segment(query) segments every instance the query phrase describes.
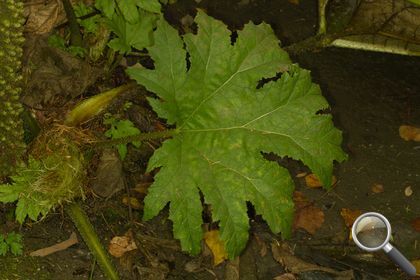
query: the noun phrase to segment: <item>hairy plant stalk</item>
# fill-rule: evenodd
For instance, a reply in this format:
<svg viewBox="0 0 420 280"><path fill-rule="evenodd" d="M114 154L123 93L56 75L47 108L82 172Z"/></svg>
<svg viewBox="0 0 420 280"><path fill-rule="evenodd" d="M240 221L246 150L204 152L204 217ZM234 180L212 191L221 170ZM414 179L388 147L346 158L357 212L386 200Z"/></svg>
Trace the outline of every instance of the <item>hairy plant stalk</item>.
<svg viewBox="0 0 420 280"><path fill-rule="evenodd" d="M316 35L283 48L291 55L298 55L306 52L315 51L319 51L325 48L332 47L348 48L352 49L388 53L392 53L401 55L420 56L420 51L418 45L406 43L407 42L400 41L378 34L358 34L346 32L339 32L341 33L323 34Z"/></svg>
<svg viewBox="0 0 420 280"><path fill-rule="evenodd" d="M371 35L366 37L363 41L359 38L346 37L337 39L332 42L331 46L343 48L348 48L360 50L379 52L390 53L402 55L416 56L420 56L420 48L414 44L410 44L401 40L394 39L390 39L384 36L378 35ZM414 46L411 48L409 47Z"/></svg>
<svg viewBox="0 0 420 280"><path fill-rule="evenodd" d="M117 272L112 263L107 253L101 244L99 239L93 227L86 214L77 201L72 203L68 203L65 207L65 209L68 214L77 228L83 239L96 259L103 272L107 278L112 280L116 280L120 279Z"/></svg>

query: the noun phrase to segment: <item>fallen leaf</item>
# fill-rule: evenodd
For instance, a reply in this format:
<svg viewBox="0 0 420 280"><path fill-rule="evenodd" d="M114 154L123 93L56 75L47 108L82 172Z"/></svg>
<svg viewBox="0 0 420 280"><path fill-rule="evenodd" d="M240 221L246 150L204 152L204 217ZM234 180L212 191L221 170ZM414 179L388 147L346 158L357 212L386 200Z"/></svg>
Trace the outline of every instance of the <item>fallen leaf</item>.
<svg viewBox="0 0 420 280"><path fill-rule="evenodd" d="M30 33L39 34L43 34L48 33L52 30L57 26L65 22L67 20L62 1L59 0L45 1L32 0L25 3L25 10L24 12L27 19L25 26L25 31Z"/></svg>
<svg viewBox="0 0 420 280"><path fill-rule="evenodd" d="M288 0L288 2L294 5L299 5L299 0Z"/></svg>
<svg viewBox="0 0 420 280"><path fill-rule="evenodd" d="M183 269L189 273L197 272L200 271L200 270L202 266L202 259L200 258L194 258L194 259L186 263Z"/></svg>
<svg viewBox="0 0 420 280"><path fill-rule="evenodd" d="M315 264L309 263L295 256L294 255L290 247L284 242L280 243L276 242L277 243L272 243L271 247L273 256L274 259L282 265L285 269L293 274L298 274L302 272L309 271L322 271L336 275L342 277L339 279L354 279L353 270L341 271L337 271L333 269L326 267L319 266Z"/></svg>
<svg viewBox="0 0 420 280"><path fill-rule="evenodd" d="M307 187L312 188L321 188L322 186L322 184L318 178L315 174L310 174L306 176L305 177L305 182ZM336 184L337 180L335 176L333 176L332 179L332 186L334 186Z"/></svg>
<svg viewBox="0 0 420 280"><path fill-rule="evenodd" d="M213 255L213 265L215 266L221 263L228 258L228 256L223 243L220 239L218 230L210 230L212 231L207 231L204 235L204 239L206 244L209 248L211 251Z"/></svg>
<svg viewBox="0 0 420 280"><path fill-rule="evenodd" d="M411 221L411 225L415 231L420 232L420 217L419 217L415 218L415 219Z"/></svg>
<svg viewBox="0 0 420 280"><path fill-rule="evenodd" d="M94 178L91 183L92 188L95 194L108 198L120 190L124 189L124 176L123 172L122 163L115 149L110 149L108 148L103 150L96 172L96 176Z"/></svg>
<svg viewBox="0 0 420 280"><path fill-rule="evenodd" d="M405 196L408 197L412 195L413 193L412 187L411 186L407 186L404 191Z"/></svg>
<svg viewBox="0 0 420 280"><path fill-rule="evenodd" d="M166 127L161 122L157 121L156 120L154 124L155 130L160 131L166 130Z"/></svg>
<svg viewBox="0 0 420 280"><path fill-rule="evenodd" d="M310 201L306 198L302 192L298 191L294 191L293 196L293 200L296 209L302 208L310 204Z"/></svg>
<svg viewBox="0 0 420 280"><path fill-rule="evenodd" d="M353 224L356 219L362 214L362 211L357 209L355 210L344 208L342 208L340 212L341 215L344 220L346 227L350 228Z"/></svg>
<svg viewBox="0 0 420 280"><path fill-rule="evenodd" d="M111 239L108 249L109 253L113 256L118 258L122 256L127 252L137 249L137 246L132 237L130 233L125 234L127 235L121 236L116 236Z"/></svg>
<svg viewBox="0 0 420 280"><path fill-rule="evenodd" d="M320 208L313 206L311 202L305 197L303 193L299 191L295 191L293 194L293 201L295 205L295 209L296 209L294 218L293 229L295 230L299 228L305 229L307 231L313 235L319 227L321 227L324 221L324 213Z"/></svg>
<svg viewBox="0 0 420 280"><path fill-rule="evenodd" d="M142 209L143 207L142 205L137 198L133 197L129 197L125 196L122 200L123 204L129 206L134 209Z"/></svg>
<svg viewBox="0 0 420 280"><path fill-rule="evenodd" d="M420 259L415 260L411 261L411 262L416 269L417 273L416 275L419 275L420 273Z"/></svg>
<svg viewBox="0 0 420 280"><path fill-rule="evenodd" d="M240 278L240 260L239 256L233 260L229 260L226 265L225 268L224 278L222 279L229 280L239 280Z"/></svg>
<svg viewBox="0 0 420 280"><path fill-rule="evenodd" d="M259 251L260 256L262 257L266 256L267 252L267 248L268 248L267 244L256 234L254 234L255 239L258 246L260 250Z"/></svg>
<svg viewBox="0 0 420 280"><path fill-rule="evenodd" d="M412 126L405 125L401 125L399 128L399 133L400 137L406 141L413 141L420 142L420 128Z"/></svg>
<svg viewBox="0 0 420 280"><path fill-rule="evenodd" d="M25 93L22 97L22 101L30 106L36 107L43 106L64 106L70 98L75 98L86 92L86 90L95 83L97 79L103 73L103 69L98 66L92 65L86 60L81 59L63 50L50 46L46 36L33 36L25 38L24 64L22 71L28 74ZM65 112L59 112L63 115Z"/></svg>
<svg viewBox="0 0 420 280"><path fill-rule="evenodd" d="M78 243L78 241L77 236L75 232L73 232L68 239L62 242L56 244L52 246L44 248L34 251L29 254L31 256L36 256L43 257L54 253L60 251L64 250L77 243Z"/></svg>
<svg viewBox="0 0 420 280"><path fill-rule="evenodd" d="M311 205L306 207L301 208L296 211L294 219L293 228L295 230L299 228L306 230L308 233L313 234L321 227L324 221L324 215L323 211L319 208Z"/></svg>
<svg viewBox="0 0 420 280"><path fill-rule="evenodd" d="M374 183L371 188L372 193L377 194L384 192L384 186L382 184Z"/></svg>
<svg viewBox="0 0 420 280"><path fill-rule="evenodd" d="M133 190L134 191L135 191L140 194L145 195L147 194L147 191L149 187L152 184L148 182L144 183L141 183L137 184Z"/></svg>
<svg viewBox="0 0 420 280"><path fill-rule="evenodd" d="M296 280L296 276L295 278L294 274L290 273L287 273L274 277L274 280Z"/></svg>
<svg viewBox="0 0 420 280"><path fill-rule="evenodd" d="M307 172L302 172L298 173L295 177L297 178L301 178L306 176L307 174Z"/></svg>
<svg viewBox="0 0 420 280"><path fill-rule="evenodd" d="M190 15L188 14L183 17L182 17L180 21L181 23L182 28L185 33L188 33L193 32L192 26L194 25L194 18Z"/></svg>

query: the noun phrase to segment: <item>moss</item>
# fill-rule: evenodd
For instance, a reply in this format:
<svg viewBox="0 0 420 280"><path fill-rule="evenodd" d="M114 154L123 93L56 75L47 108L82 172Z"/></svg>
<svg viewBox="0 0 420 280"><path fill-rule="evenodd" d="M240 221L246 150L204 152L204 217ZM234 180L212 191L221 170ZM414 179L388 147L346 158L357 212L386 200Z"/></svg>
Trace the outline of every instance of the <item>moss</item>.
<svg viewBox="0 0 420 280"><path fill-rule="evenodd" d="M21 67L22 45L24 41L22 24L24 20L23 11L23 2L12 0L0 0L0 97L0 180L13 172L14 168L19 162L25 147L23 140L23 126L20 117L22 110L22 106L19 101L21 90L22 75L19 72Z"/></svg>

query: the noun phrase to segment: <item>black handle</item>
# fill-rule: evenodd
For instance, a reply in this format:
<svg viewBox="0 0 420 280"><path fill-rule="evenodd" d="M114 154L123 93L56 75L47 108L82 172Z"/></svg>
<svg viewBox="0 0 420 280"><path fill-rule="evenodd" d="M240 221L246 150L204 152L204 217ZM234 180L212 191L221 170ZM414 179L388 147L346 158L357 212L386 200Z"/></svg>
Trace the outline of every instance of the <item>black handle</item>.
<svg viewBox="0 0 420 280"><path fill-rule="evenodd" d="M416 269L412 264L412 263L405 258L394 246L387 254L402 270L410 276L415 276L416 274Z"/></svg>

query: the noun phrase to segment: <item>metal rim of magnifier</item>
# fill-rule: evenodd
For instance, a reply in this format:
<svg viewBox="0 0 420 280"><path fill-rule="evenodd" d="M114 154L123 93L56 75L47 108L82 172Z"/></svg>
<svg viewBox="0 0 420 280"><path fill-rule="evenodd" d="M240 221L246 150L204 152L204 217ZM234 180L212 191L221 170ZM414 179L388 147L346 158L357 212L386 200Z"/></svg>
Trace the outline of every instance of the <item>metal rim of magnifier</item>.
<svg viewBox="0 0 420 280"><path fill-rule="evenodd" d="M353 224L352 229L352 237L355 243L362 249L368 251L375 251L379 250L389 243L390 238L391 234L391 226L388 220L381 214L374 212L370 212L363 214L357 218ZM356 227L359 222L364 218L366 217L368 216L372 217L372 216L376 217L380 219L385 223L387 230L387 236L383 243L381 245L374 248L367 247L360 243L357 237L356 232Z"/></svg>

